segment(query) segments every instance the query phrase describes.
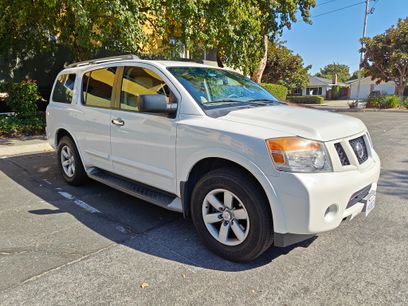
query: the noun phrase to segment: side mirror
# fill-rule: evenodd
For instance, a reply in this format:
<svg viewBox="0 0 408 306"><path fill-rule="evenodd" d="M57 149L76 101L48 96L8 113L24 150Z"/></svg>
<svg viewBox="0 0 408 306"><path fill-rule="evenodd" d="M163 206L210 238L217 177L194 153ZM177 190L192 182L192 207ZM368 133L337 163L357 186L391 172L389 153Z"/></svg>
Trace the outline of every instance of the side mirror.
<svg viewBox="0 0 408 306"><path fill-rule="evenodd" d="M157 94L148 94L146 95L140 95L140 102L139 109L141 112L162 113L172 113L176 111L177 107L177 103L172 103L170 104L166 101L168 101L167 97L165 95Z"/></svg>

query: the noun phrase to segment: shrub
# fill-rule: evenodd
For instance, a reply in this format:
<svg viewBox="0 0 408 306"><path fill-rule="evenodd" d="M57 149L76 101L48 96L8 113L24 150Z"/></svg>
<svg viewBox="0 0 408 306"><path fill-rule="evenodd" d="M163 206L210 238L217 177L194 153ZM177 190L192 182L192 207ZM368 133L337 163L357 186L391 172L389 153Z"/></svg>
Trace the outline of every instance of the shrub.
<svg viewBox="0 0 408 306"><path fill-rule="evenodd" d="M408 97L406 97L403 103L404 107L408 108Z"/></svg>
<svg viewBox="0 0 408 306"><path fill-rule="evenodd" d="M285 86L276 84L266 83L261 83L260 85L278 99L282 101L286 100L287 94L288 94L288 90Z"/></svg>
<svg viewBox="0 0 408 306"><path fill-rule="evenodd" d="M320 104L324 103L324 98L320 96L288 96L287 99L288 101L298 103L316 104Z"/></svg>
<svg viewBox="0 0 408 306"><path fill-rule="evenodd" d="M0 137L14 137L24 135L40 135L45 133L45 128L46 124L45 119L45 113L38 113L32 116L23 118L16 115L4 115L0 116Z"/></svg>
<svg viewBox="0 0 408 306"><path fill-rule="evenodd" d="M23 81L18 83L8 83L2 86L8 94L8 96L5 101L9 109L13 112L20 118L28 118L35 115L37 111L37 101L41 99L41 97L38 92L38 87L36 83L32 81Z"/></svg>
<svg viewBox="0 0 408 306"><path fill-rule="evenodd" d="M378 96L376 95L374 96L370 96L367 100L367 107L372 108L379 108L383 109L388 108L395 108L399 106L400 104L400 100L399 96L395 95Z"/></svg>

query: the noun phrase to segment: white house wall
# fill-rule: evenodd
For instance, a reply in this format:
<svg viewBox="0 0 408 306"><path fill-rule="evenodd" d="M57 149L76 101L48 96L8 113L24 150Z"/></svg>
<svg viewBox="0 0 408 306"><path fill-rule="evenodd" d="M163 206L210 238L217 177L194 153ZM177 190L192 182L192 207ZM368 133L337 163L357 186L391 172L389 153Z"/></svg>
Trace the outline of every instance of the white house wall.
<svg viewBox="0 0 408 306"><path fill-rule="evenodd" d="M394 83L390 82L386 83L382 83L378 85L374 84L373 92L374 91L379 91L385 95L394 94L395 92L395 87ZM371 92L371 83L363 83L362 81L361 85L359 98L362 99L367 99ZM350 98L352 99L356 99L357 97L357 92L358 82L356 82L351 84L351 89Z"/></svg>

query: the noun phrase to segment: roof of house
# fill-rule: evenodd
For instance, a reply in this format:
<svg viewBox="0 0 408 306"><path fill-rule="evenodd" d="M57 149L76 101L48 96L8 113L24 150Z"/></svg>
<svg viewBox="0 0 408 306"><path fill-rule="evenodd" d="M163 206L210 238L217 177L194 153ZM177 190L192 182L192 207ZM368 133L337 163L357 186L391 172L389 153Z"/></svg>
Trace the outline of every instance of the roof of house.
<svg viewBox="0 0 408 306"><path fill-rule="evenodd" d="M367 76L369 77L365 77L361 79L362 84L363 83L374 84L376 83L376 80L372 80L371 76ZM353 84L358 82L358 79L352 79L354 80L350 80L346 82L349 85ZM393 80L388 82L382 82L380 83L385 83L394 84Z"/></svg>
<svg viewBox="0 0 408 306"><path fill-rule="evenodd" d="M342 86L346 86L346 83L338 82L337 84L333 84L331 80L325 78L314 76L309 75L308 77L309 81L308 85L311 86L331 86L335 85Z"/></svg>

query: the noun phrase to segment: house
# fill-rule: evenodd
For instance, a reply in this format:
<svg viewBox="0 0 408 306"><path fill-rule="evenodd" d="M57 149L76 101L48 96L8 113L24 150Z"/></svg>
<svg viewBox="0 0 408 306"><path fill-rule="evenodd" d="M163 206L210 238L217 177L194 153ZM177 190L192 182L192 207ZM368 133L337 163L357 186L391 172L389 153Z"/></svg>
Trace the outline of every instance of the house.
<svg viewBox="0 0 408 306"><path fill-rule="evenodd" d="M324 97L327 99L331 99L333 94L331 94L333 86L347 87L347 84L337 81L337 75L333 75L333 79L331 80L320 77L308 75L308 84L306 88L298 89L291 93L294 95L300 95L305 96L316 95ZM340 94L343 96L347 96L348 94L347 89Z"/></svg>
<svg viewBox="0 0 408 306"><path fill-rule="evenodd" d="M376 93L384 95L395 94L395 83L391 81L389 82L381 82L380 84L376 84L376 80L372 80L371 77L366 77L361 79L360 91L359 98L363 100L368 98L369 94ZM354 79L356 80L351 80L347 82L350 86L350 94L349 99L356 99L357 97L358 79Z"/></svg>

